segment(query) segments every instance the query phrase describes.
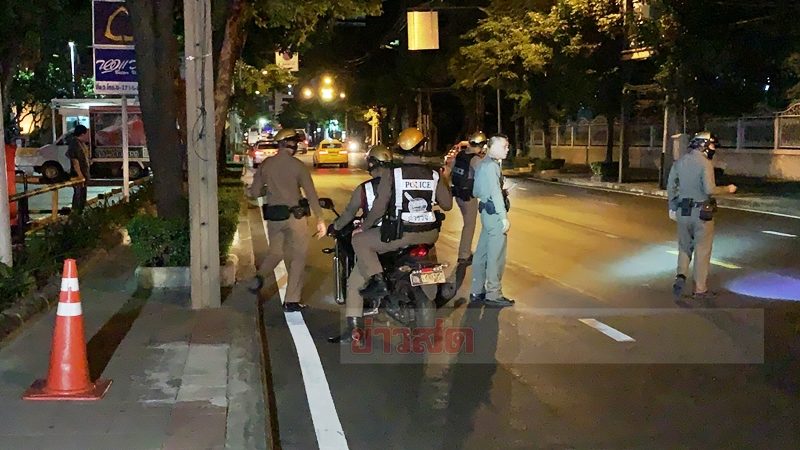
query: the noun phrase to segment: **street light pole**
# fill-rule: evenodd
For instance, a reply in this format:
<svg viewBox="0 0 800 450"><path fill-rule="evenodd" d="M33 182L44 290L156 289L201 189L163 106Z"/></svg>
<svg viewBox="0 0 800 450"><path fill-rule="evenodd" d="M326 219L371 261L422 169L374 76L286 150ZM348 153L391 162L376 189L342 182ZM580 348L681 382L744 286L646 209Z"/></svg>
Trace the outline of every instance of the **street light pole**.
<svg viewBox="0 0 800 450"><path fill-rule="evenodd" d="M72 94L74 99L77 96L76 93L75 58L75 41L69 41L68 44L70 49L71 67Z"/></svg>
<svg viewBox="0 0 800 450"><path fill-rule="evenodd" d="M11 234L9 197L6 164L5 135L2 117L0 113L0 134L3 138L2 152L0 152L0 262L8 266L12 266L12 247ZM2 89L0 89L0 111L3 111L2 94Z"/></svg>
<svg viewBox="0 0 800 450"><path fill-rule="evenodd" d="M498 134L502 133L501 107L501 102L500 91L499 86L496 91L497 107L497 132Z"/></svg>

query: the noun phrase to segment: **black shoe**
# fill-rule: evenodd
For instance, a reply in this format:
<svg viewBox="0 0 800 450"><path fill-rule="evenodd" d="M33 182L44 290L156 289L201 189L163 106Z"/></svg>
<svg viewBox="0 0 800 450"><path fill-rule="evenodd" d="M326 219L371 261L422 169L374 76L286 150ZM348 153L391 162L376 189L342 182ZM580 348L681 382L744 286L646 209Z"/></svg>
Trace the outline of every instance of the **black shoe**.
<svg viewBox="0 0 800 450"><path fill-rule="evenodd" d="M676 299L680 299L684 288L686 283L686 277L683 275L677 275L674 283L672 289L673 291L673 295Z"/></svg>
<svg viewBox="0 0 800 450"><path fill-rule="evenodd" d="M382 274L377 274L370 277L364 287L359 290L359 292L364 299L371 300L375 299L379 300L388 295L388 288Z"/></svg>
<svg viewBox="0 0 800 450"><path fill-rule="evenodd" d="M490 306L505 307L514 305L516 301L503 296L498 298L492 299L487 298L483 301L485 305Z"/></svg>
<svg viewBox="0 0 800 450"><path fill-rule="evenodd" d="M394 303L394 302L387 298L384 302L384 310L389 317L402 324L407 326L409 319L399 304Z"/></svg>
<svg viewBox="0 0 800 450"><path fill-rule="evenodd" d="M475 304L482 303L485 301L486 297L485 298L485 293L481 294L475 294L471 293L469 297L470 304Z"/></svg>
<svg viewBox="0 0 800 450"><path fill-rule="evenodd" d="M457 260L457 264L461 266L468 266L472 265L473 259L473 255L471 255L467 258L460 258Z"/></svg>
<svg viewBox="0 0 800 450"><path fill-rule="evenodd" d="M362 319L357 317L347 317L347 325L344 331L341 335L329 337L327 342L334 343L351 343L354 341L360 341L364 332Z"/></svg>
<svg viewBox="0 0 800 450"><path fill-rule="evenodd" d="M247 288L251 293L256 294L263 288L264 284L264 278L260 275L256 275L250 282Z"/></svg>
<svg viewBox="0 0 800 450"><path fill-rule="evenodd" d="M297 302L286 302L283 306L284 311L289 312L299 312L307 308L307 305Z"/></svg>

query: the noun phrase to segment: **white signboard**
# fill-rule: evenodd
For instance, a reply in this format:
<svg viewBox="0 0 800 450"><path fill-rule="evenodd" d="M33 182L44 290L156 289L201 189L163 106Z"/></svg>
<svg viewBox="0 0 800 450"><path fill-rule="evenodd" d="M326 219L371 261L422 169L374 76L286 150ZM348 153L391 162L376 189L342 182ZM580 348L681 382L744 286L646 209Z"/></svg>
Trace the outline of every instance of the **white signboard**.
<svg viewBox="0 0 800 450"><path fill-rule="evenodd" d="M299 56L297 53L285 52L276 52L275 55L276 65L283 69L295 72L299 70Z"/></svg>

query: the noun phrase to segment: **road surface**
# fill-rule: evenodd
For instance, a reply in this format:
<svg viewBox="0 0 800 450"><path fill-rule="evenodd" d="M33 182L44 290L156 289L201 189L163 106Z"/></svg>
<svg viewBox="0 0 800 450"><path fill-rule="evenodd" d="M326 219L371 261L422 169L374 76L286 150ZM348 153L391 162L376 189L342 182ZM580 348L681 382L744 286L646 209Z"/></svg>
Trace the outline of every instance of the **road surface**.
<svg viewBox="0 0 800 450"><path fill-rule="evenodd" d="M453 301L437 312L444 328L456 332L471 330L471 345L453 351L399 354L397 338L387 354L381 337L374 337L371 355L355 355L350 347L326 343L326 337L338 332L344 308L333 303L330 258L320 252L330 239L312 242L303 300L312 307L302 313L282 313L276 286L265 291L265 320L279 435L283 448L405 448L504 448L800 448L798 392L800 300L800 220L723 209L718 216L711 283L720 293L709 307L680 308L669 293L677 259L675 226L667 217L664 200L508 178L513 188L505 294L518 301L512 309L467 308L468 281ZM367 177L361 169L316 169L313 176L319 192L343 206L352 188ZM456 209L448 214L437 248L440 259L453 263L462 221ZM266 245L265 232L256 208L249 211L258 262ZM384 319L376 319L374 327L389 325Z"/></svg>

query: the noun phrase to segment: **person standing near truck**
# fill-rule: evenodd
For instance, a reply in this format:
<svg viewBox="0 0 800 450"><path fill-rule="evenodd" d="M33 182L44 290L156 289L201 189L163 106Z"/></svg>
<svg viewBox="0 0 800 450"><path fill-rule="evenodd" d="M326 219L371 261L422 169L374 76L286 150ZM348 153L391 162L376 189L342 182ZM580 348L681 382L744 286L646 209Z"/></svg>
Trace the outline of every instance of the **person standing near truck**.
<svg viewBox="0 0 800 450"><path fill-rule="evenodd" d="M89 145L89 140L90 136L86 127L79 124L74 129L72 135L68 141L68 147L66 155L70 160L72 178L83 178L84 184L73 186L72 210L79 213L83 211L87 202L87 184L90 178L89 169L90 150Z"/></svg>

